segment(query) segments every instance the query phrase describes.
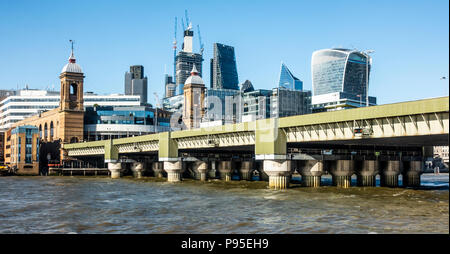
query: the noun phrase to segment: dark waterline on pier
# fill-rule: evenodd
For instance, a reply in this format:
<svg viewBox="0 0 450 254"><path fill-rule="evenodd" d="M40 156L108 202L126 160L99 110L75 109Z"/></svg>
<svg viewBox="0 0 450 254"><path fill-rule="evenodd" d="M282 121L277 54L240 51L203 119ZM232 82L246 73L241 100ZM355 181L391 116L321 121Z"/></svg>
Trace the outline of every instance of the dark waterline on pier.
<svg viewBox="0 0 450 254"><path fill-rule="evenodd" d="M421 189L375 187L369 188L353 187L345 189L328 186L317 188L304 188L294 184L290 189L282 191L267 190L267 182L251 182L237 181L227 182L214 180L206 183L188 179L175 184L154 178L135 179L128 177L114 180L104 177L0 177L0 233L364 233L449 233L449 174L434 175L425 173L422 177L422 185ZM331 179L324 178L325 184Z"/></svg>

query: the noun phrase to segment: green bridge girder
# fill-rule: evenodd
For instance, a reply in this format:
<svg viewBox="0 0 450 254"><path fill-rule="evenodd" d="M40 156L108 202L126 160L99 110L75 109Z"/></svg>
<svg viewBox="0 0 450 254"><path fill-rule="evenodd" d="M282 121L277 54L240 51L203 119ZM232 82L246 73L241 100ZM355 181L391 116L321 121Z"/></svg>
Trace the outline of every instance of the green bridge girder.
<svg viewBox="0 0 450 254"><path fill-rule="evenodd" d="M286 130L293 128L326 124L332 124L349 121L362 121L374 119L383 119L395 117L404 117L413 115L436 114L436 116L441 123L442 129L441 134L448 135L448 125L449 97L443 97L398 103L353 109L296 116L280 118L264 119L251 122L241 123L179 131L168 132L124 138L109 140L75 143L71 144L63 144L63 149L69 152L76 150L95 148L104 148L104 152L105 162L114 162L118 160L119 156L119 146L123 145L147 142L153 142L158 144L158 155L161 160L178 157L178 145L177 140L185 138L200 137L200 138L223 134L238 133L252 133L254 137L255 155L286 155L288 139ZM444 119L439 119L437 113L443 113ZM424 118L425 123L428 120Z"/></svg>

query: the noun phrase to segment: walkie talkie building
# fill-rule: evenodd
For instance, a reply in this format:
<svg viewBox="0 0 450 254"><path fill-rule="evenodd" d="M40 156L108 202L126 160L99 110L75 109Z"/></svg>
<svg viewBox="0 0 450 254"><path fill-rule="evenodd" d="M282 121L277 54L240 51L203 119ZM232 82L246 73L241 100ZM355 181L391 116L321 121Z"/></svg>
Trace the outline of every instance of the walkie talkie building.
<svg viewBox="0 0 450 254"><path fill-rule="evenodd" d="M366 54L356 50L337 48L320 50L313 52L311 68L312 72L313 104L321 104L321 107L325 107L341 109L345 108L358 107L365 105L367 92L368 88L367 83L371 68L371 58L367 58ZM369 104L373 105L376 104L376 97L369 97Z"/></svg>

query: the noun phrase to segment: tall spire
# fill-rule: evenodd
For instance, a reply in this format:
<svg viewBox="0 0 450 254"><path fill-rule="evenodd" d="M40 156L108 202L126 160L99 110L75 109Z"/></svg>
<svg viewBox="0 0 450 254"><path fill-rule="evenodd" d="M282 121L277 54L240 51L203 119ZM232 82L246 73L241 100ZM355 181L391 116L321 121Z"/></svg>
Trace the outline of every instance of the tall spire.
<svg viewBox="0 0 450 254"><path fill-rule="evenodd" d="M71 44L71 54L69 58L69 63L75 63L76 61L75 56L74 58L73 47L74 42L73 40L69 40Z"/></svg>

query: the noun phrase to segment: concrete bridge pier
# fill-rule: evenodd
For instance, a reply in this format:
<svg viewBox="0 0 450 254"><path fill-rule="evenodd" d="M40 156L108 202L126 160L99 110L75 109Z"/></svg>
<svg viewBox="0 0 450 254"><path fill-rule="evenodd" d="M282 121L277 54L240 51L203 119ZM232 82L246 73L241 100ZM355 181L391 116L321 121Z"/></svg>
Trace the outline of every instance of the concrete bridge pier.
<svg viewBox="0 0 450 254"><path fill-rule="evenodd" d="M257 167L257 169L260 174L260 180L263 181L269 181L269 177L265 171L264 170L264 162L262 161L258 161L258 163L255 163Z"/></svg>
<svg viewBox="0 0 450 254"><path fill-rule="evenodd" d="M193 164L193 169L196 174L200 174L200 180L202 181L206 181L207 177L208 167L208 162L203 161L199 160L200 161L195 161Z"/></svg>
<svg viewBox="0 0 450 254"><path fill-rule="evenodd" d="M109 162L108 165L108 169L111 173L111 177L112 179L116 179L121 177L122 164L121 163L117 163Z"/></svg>
<svg viewBox="0 0 450 254"><path fill-rule="evenodd" d="M131 169L134 177L137 178L142 178L142 173L144 170L144 163L140 162L135 162L131 165Z"/></svg>
<svg viewBox="0 0 450 254"><path fill-rule="evenodd" d="M384 187L398 187L398 177L401 171L401 167L400 162L399 160L390 160L386 162L384 167L381 172L380 185Z"/></svg>
<svg viewBox="0 0 450 254"><path fill-rule="evenodd" d="M168 182L177 182L181 181L182 167L182 161L180 160L176 160L178 161L164 161L164 169L167 173L167 178Z"/></svg>
<svg viewBox="0 0 450 254"><path fill-rule="evenodd" d="M216 162L217 161L213 160L211 162L210 160L209 169L207 175L207 177L211 179L211 178L214 179L216 178L216 174L217 170L215 169L217 169Z"/></svg>
<svg viewBox="0 0 450 254"><path fill-rule="evenodd" d="M241 164L240 168L241 180L247 180L247 181L251 179L251 174L253 167L253 162L251 161L242 161Z"/></svg>
<svg viewBox="0 0 450 254"><path fill-rule="evenodd" d="M153 162L152 165L152 171L154 172L154 176L158 178L163 178L163 170L164 172L163 166L163 162Z"/></svg>
<svg viewBox="0 0 450 254"><path fill-rule="evenodd" d="M232 163L232 161L230 160L228 161L219 161L218 167L219 175L220 173L220 178L225 180L226 181L231 181Z"/></svg>
<svg viewBox="0 0 450 254"><path fill-rule="evenodd" d="M331 168L330 172L332 175L332 181L334 186L340 187L347 188L351 186L351 176L353 175L354 171L354 161L352 160L337 160L331 163Z"/></svg>
<svg viewBox="0 0 450 254"><path fill-rule="evenodd" d="M420 178L423 171L423 166L422 161L410 161L410 163L409 167L407 171L403 173L403 186L408 187L416 187L420 186L421 182Z"/></svg>
<svg viewBox="0 0 450 254"><path fill-rule="evenodd" d="M356 172L357 176L357 186L366 187L375 187L376 185L376 175L378 174L379 170L379 162L376 160L365 160L361 162L360 167Z"/></svg>
<svg viewBox="0 0 450 254"><path fill-rule="evenodd" d="M290 177L291 173L291 161L289 160L264 160L264 171L269 177L269 188L276 189L276 190L281 189L287 189L289 186Z"/></svg>
<svg viewBox="0 0 450 254"><path fill-rule="evenodd" d="M321 176L323 173L323 161L313 160L308 160L303 162L300 168L301 180L302 186L309 187L320 187L321 183Z"/></svg>

